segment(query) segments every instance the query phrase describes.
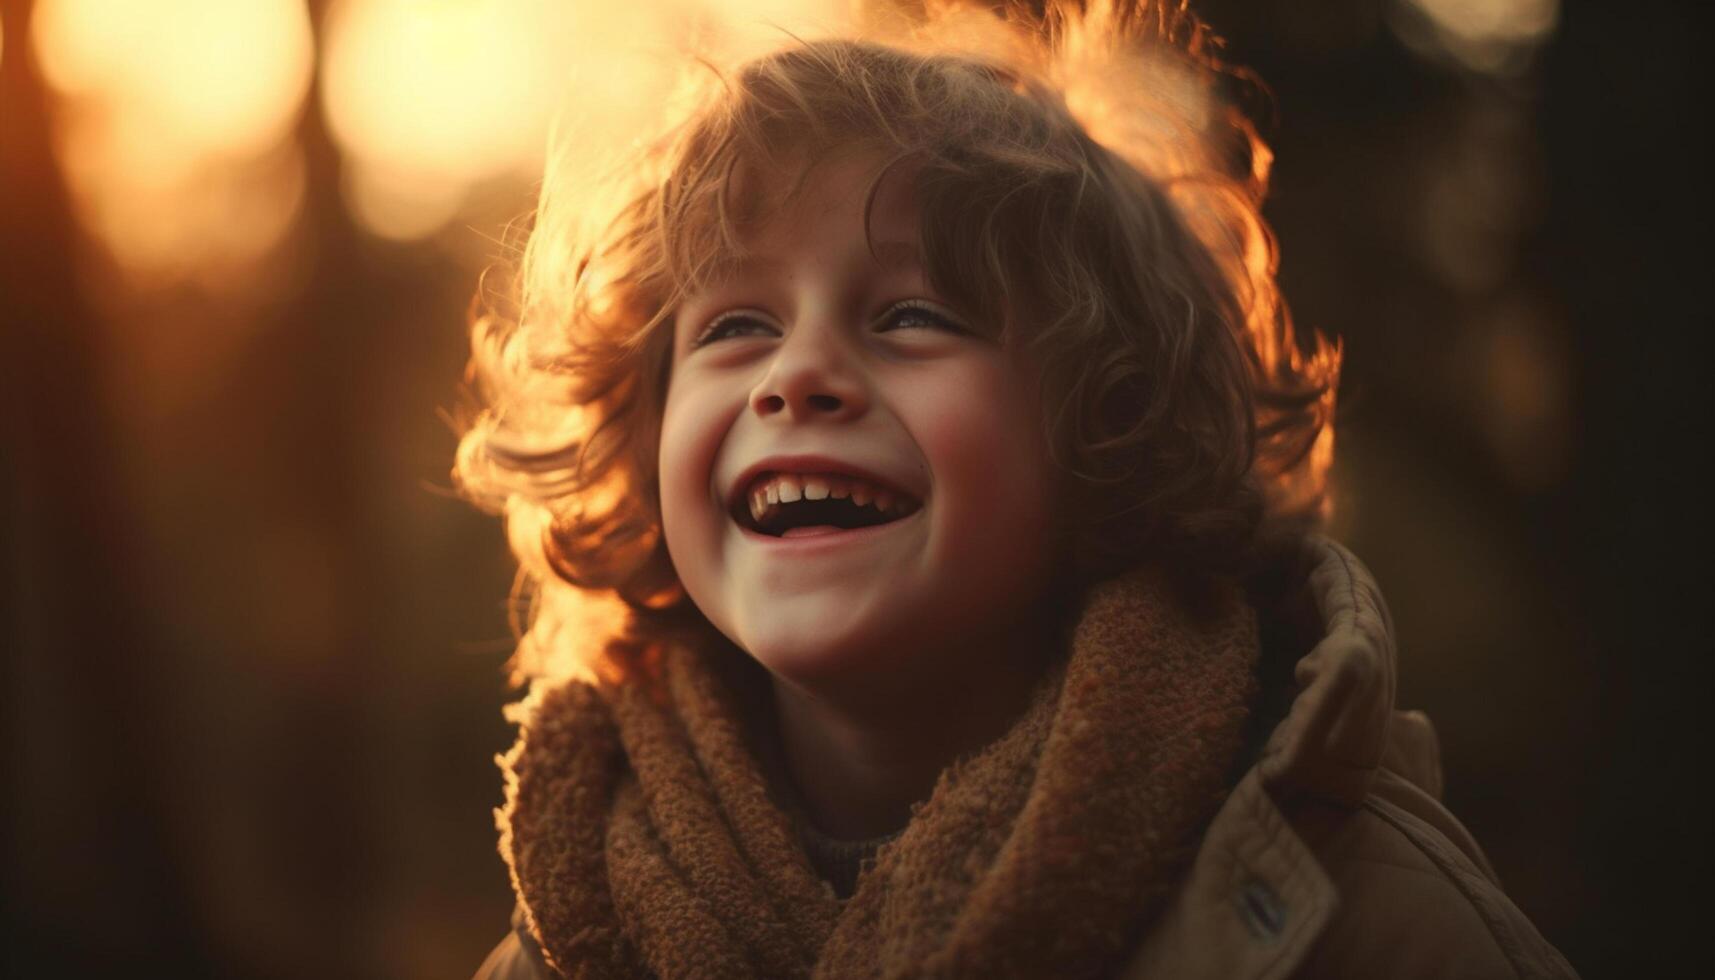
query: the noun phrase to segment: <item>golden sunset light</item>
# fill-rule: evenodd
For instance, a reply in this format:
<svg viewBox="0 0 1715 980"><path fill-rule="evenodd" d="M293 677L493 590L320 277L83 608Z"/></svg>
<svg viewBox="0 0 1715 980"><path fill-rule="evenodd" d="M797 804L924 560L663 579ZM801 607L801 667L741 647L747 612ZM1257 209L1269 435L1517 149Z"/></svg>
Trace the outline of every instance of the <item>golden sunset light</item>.
<svg viewBox="0 0 1715 980"><path fill-rule="evenodd" d="M539 175L550 125L557 118L573 144L590 149L621 144L644 131L674 78L673 50L685 41L738 45L774 24L803 29L838 6L824 2L717 3L712 0L671 0L626 4L571 4L549 0L340 0L329 12L322 69L324 109L348 165L343 192L356 218L370 231L385 238L414 239L434 233L457 214L470 191L484 181L510 177L523 184Z"/></svg>
<svg viewBox="0 0 1715 980"><path fill-rule="evenodd" d="M45 0L36 7L32 41L46 79L65 101L57 122L57 149L83 220L127 273L144 282L196 278L210 285L229 280L254 263L287 234L297 214L303 191L302 163L293 131L310 82L313 50L308 12L298 0L167 0L146 6L87 0Z"/></svg>
<svg viewBox="0 0 1715 980"><path fill-rule="evenodd" d="M1371 975L1677 976L1704 954L1681 867L1707 837L1687 790L1710 687L1694 548L1709 315L1695 301L1703 267L1699 4L1644 0L1611 9L1548 0L0 0L0 551L8 727L7 957L18 976L473 977L1208 976L1250 965L1293 977L1361 962Z"/></svg>

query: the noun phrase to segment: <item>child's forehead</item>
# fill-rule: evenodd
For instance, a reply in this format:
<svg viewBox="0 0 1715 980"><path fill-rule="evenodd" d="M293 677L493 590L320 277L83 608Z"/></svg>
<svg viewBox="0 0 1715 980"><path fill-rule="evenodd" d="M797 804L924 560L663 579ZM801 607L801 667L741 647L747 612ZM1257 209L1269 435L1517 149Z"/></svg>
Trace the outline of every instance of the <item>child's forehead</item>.
<svg viewBox="0 0 1715 980"><path fill-rule="evenodd" d="M722 190L728 214L749 231L766 231L769 226L835 213L861 214L872 204L877 224L909 224L915 230L921 161L912 159L912 155L862 143L848 143L816 148L806 146L788 150L785 160L765 161L743 154L735 160Z"/></svg>
<svg viewBox="0 0 1715 980"><path fill-rule="evenodd" d="M722 214L706 215L693 236L692 248L701 253L695 264L701 271L688 286L705 288L727 284L736 279L782 273L803 256L808 248L826 245L830 235L866 256L869 264L884 272L921 272L924 268L920 217L913 183L898 167L888 168L884 159L859 159L829 163L780 180L772 187L753 194L741 185L736 206Z"/></svg>

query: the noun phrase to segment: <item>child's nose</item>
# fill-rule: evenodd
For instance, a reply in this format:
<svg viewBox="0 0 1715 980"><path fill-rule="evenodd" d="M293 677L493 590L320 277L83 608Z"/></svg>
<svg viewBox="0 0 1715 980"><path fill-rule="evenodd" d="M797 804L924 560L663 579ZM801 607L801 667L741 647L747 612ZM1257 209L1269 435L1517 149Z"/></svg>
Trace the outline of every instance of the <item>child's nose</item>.
<svg viewBox="0 0 1715 980"><path fill-rule="evenodd" d="M856 416L868 408L868 384L861 367L844 347L843 339L833 333L834 329L802 324L799 329L793 330L777 350L764 376L751 393L750 406L761 417L777 415L796 420Z"/></svg>

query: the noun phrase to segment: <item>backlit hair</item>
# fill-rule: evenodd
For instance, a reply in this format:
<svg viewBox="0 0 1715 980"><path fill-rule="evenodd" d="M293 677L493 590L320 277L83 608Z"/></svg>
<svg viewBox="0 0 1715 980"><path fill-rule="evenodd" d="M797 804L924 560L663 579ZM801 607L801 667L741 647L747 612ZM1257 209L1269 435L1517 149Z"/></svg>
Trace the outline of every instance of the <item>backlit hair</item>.
<svg viewBox="0 0 1715 980"><path fill-rule="evenodd" d="M1065 483L1072 576L1093 582L1143 560L1164 560L1190 577L1244 573L1263 541L1325 522L1340 349L1315 333L1302 351L1275 283L1275 242L1260 215L1269 152L1226 94L1245 80L1215 59L1216 40L1180 6L1092 2L1027 6L933 3L913 17L873 17L846 36L790 42L730 70L698 58L681 93L682 115L656 139L626 148L599 174L552 157L521 261L499 288L481 293L473 310L471 378L480 401L460 442L455 474L468 497L504 515L524 597L514 681L612 667L608 652L647 650L666 636L713 629L680 587L661 532L656 466L661 413L671 372L674 308L738 254L758 202L743 193L747 174L797 174L832 152L860 147L912 167L922 212L921 243L929 283L975 324L988 324L1041 378L1045 434Z"/></svg>

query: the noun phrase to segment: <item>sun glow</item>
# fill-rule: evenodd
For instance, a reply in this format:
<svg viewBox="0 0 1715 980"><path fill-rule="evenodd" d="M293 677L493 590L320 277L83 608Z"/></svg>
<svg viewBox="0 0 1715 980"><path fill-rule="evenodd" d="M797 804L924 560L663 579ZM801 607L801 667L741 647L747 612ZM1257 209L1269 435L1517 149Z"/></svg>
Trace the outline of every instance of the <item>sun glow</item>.
<svg viewBox="0 0 1715 980"><path fill-rule="evenodd" d="M312 42L307 11L295 0L164 0L148 5L82 0L42 0L35 13L32 41L46 79L63 99L55 120L57 148L81 218L128 274L147 283L195 279L211 286L230 285L284 237L295 221L303 195L303 162L292 133L311 78Z"/></svg>
<svg viewBox="0 0 1715 980"><path fill-rule="evenodd" d="M645 133L673 83L673 52L696 44L743 45L770 22L790 28L835 6L827 2L727 2L680 0L617 4L571 3L554 0L341 0L330 10L322 72L324 106L332 132L349 159L343 192L359 222L378 236L408 240L431 235L454 218L475 189L494 179L532 180L541 173L551 119L584 147L619 146Z"/></svg>

